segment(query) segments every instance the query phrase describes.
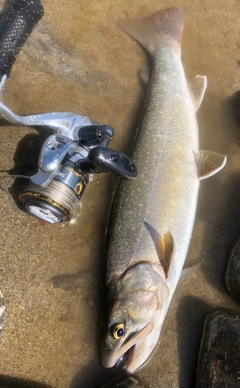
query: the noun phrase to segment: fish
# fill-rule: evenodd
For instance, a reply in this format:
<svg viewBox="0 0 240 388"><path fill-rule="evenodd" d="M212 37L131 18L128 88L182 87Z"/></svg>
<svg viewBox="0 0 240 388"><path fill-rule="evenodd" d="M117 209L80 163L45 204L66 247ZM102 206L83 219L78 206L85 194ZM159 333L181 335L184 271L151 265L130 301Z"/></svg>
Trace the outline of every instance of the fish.
<svg viewBox="0 0 240 388"><path fill-rule="evenodd" d="M201 75L191 78L186 78L181 58L181 42L184 22L182 12L178 7L172 7L158 12L144 19L126 20L120 21L120 26L131 36L142 44L150 55L152 67L147 90L145 105L133 144L131 156L138 169L138 177L134 180L120 181L115 194L107 228L106 262L104 288L101 360L104 367L111 368L121 361L123 367L127 372L132 373L144 366L158 343L162 327L183 269L191 238L195 217L200 180L212 176L223 168L227 160L226 156L208 150L199 150L198 130L196 113L202 102L207 85L207 77Z"/></svg>
<svg viewBox="0 0 240 388"><path fill-rule="evenodd" d="M126 377L115 379L113 380L101 387L102 388L144 388L144 386L139 381L136 377L132 376L128 376Z"/></svg>

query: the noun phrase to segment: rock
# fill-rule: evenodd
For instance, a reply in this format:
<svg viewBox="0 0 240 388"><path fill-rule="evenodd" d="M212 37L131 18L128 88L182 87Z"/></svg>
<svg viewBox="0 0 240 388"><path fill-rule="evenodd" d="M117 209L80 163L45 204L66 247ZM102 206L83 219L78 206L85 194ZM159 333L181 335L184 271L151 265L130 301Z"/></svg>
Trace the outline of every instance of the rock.
<svg viewBox="0 0 240 388"><path fill-rule="evenodd" d="M213 312L208 315L205 321L198 361L196 379L194 388L221 388L225 387L230 388L235 388L240 387L240 314L221 309Z"/></svg>
<svg viewBox="0 0 240 388"><path fill-rule="evenodd" d="M130 376L128 377L115 379L105 385L99 388L144 388L144 387L134 376Z"/></svg>
<svg viewBox="0 0 240 388"><path fill-rule="evenodd" d="M240 235L239 235L236 243L230 255L228 262L225 278L225 282L228 290L232 298L236 303L240 305Z"/></svg>

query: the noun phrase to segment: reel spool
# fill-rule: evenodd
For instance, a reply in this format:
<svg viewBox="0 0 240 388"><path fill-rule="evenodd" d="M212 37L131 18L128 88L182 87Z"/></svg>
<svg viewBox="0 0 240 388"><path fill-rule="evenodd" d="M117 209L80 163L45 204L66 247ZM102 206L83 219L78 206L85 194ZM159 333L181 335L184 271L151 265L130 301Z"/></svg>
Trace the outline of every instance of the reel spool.
<svg viewBox="0 0 240 388"><path fill-rule="evenodd" d="M69 163L63 163L59 172L47 186L40 186L30 182L28 184L19 197L20 200L29 214L37 217L44 221L52 224L62 222L67 222L71 219L77 203L81 198L86 187L89 181L88 175L79 173L69 166Z"/></svg>

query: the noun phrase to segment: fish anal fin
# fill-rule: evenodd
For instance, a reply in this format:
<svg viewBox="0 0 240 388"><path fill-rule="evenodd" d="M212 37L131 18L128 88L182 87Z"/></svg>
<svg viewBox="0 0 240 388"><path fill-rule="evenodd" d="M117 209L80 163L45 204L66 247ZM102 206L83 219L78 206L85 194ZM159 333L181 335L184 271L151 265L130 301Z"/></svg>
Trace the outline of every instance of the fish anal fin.
<svg viewBox="0 0 240 388"><path fill-rule="evenodd" d="M192 100L196 108L196 110L198 110L202 102L207 86L207 77L202 75L198 75L196 76L191 78L187 78L188 87L192 98Z"/></svg>
<svg viewBox="0 0 240 388"><path fill-rule="evenodd" d="M158 242L159 244L160 249L158 254L162 267L163 267L166 278L168 277L168 273L171 261L174 245L172 236L170 232L168 230L168 232L161 237L160 237Z"/></svg>
<svg viewBox="0 0 240 388"><path fill-rule="evenodd" d="M205 179L215 174L219 171L225 166L227 159L228 158L224 155L219 154L215 152L203 150L199 150L195 156L196 160L198 175L199 179Z"/></svg>
<svg viewBox="0 0 240 388"><path fill-rule="evenodd" d="M159 260L164 272L165 278L167 278L171 262L174 247L174 243L173 238L170 232L166 232L163 236L160 235L158 231L147 222L145 221L144 223L154 243Z"/></svg>

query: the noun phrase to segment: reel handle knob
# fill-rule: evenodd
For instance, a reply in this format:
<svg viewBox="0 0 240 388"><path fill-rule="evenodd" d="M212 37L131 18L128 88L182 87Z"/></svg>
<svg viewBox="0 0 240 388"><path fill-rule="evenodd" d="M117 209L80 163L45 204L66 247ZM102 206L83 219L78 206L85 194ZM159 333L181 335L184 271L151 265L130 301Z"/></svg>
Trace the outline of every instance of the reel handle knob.
<svg viewBox="0 0 240 388"><path fill-rule="evenodd" d="M36 25L43 15L44 10L40 0L13 0L10 6L0 20L0 81L5 74L8 78L9 77L12 67L22 47Z"/></svg>
<svg viewBox="0 0 240 388"><path fill-rule="evenodd" d="M112 149L99 146L90 150L87 159L80 162L79 167L83 173L90 173L113 172L125 178L136 178L138 172L137 168L132 159L123 153L116 151Z"/></svg>

